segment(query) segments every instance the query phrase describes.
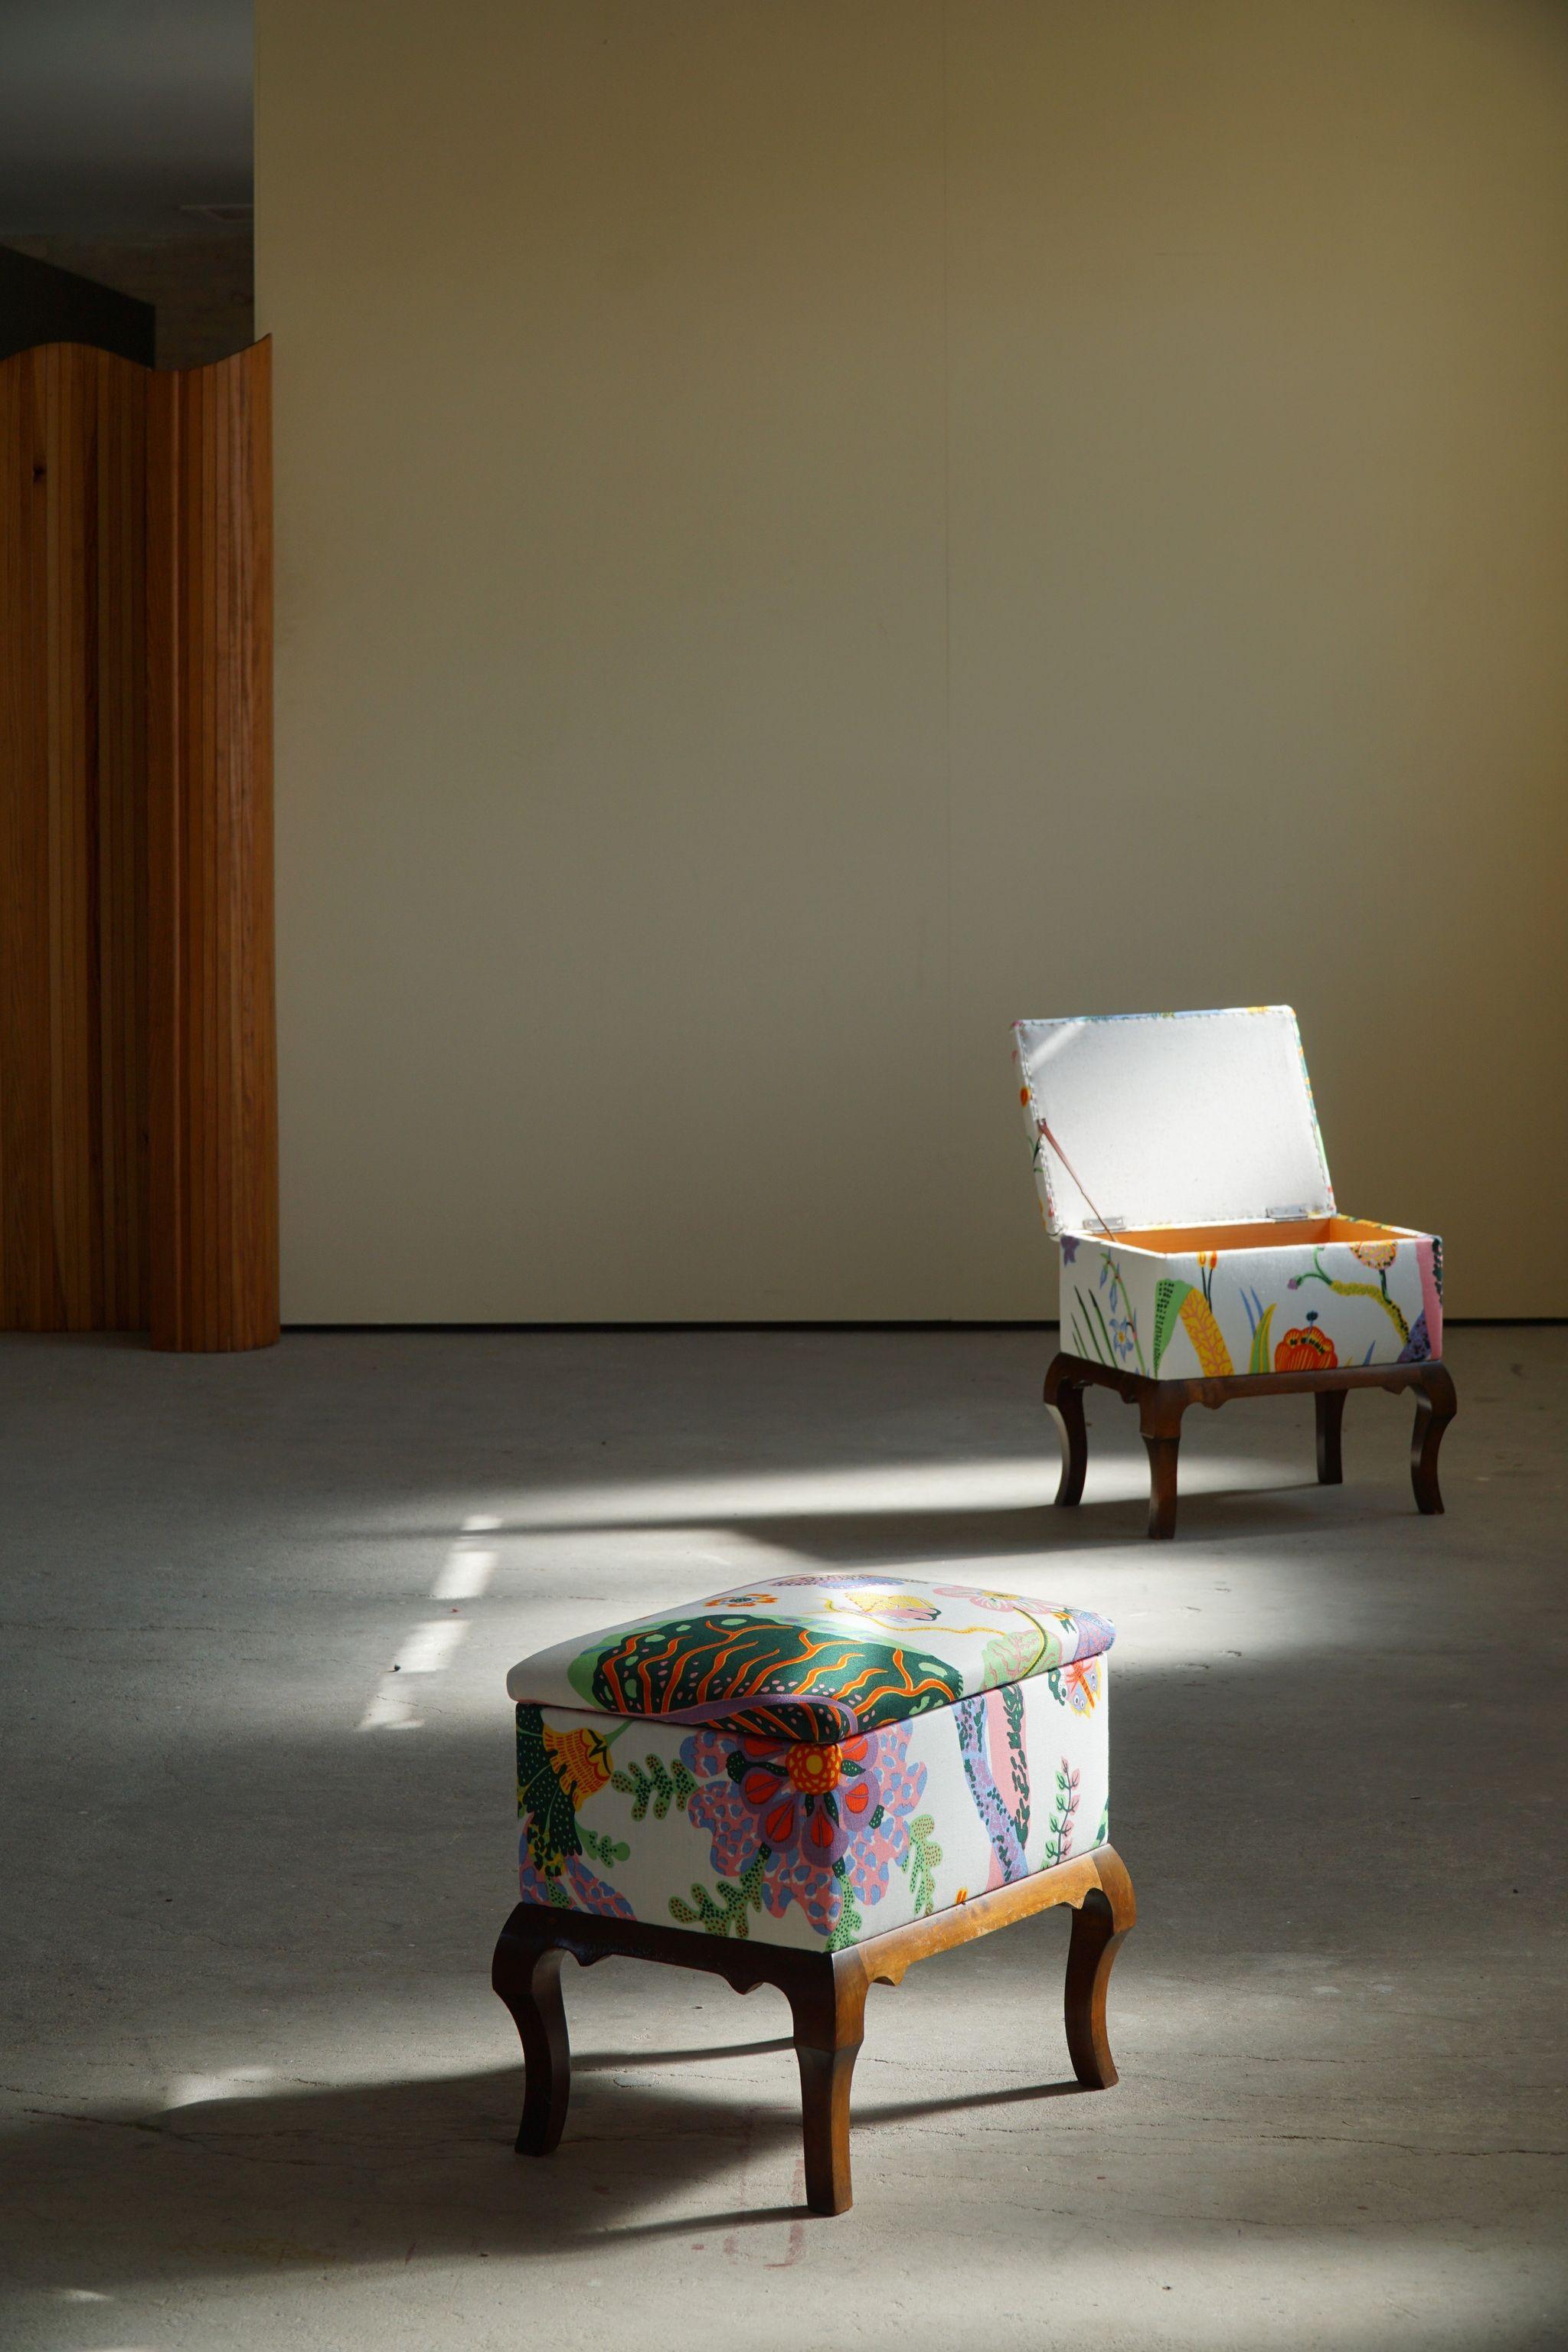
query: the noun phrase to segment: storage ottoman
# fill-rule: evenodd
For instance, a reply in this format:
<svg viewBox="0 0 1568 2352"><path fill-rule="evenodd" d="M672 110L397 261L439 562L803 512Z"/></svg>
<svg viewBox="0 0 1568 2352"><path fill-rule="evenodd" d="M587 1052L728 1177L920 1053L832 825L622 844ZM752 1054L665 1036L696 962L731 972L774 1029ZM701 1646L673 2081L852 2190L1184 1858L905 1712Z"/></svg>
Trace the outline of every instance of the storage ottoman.
<svg viewBox="0 0 1568 2352"><path fill-rule="evenodd" d="M1109 1843L1109 1624L1094 1614L962 1584L805 1573L780 1577L541 1652L515 1668L521 1900L500 1937L492 1981L520 2027L528 2073L519 2151L544 2155L559 2142L569 2095L569 2054L558 1973L566 1952L585 1965L614 1954L710 1969L743 1991L768 1981L789 1998L802 2083L808 2204L826 2213L849 2206L848 2093L869 1984L899 1981L913 1960L1057 1904L1074 1908L1064 2002L1069 2054L1080 2083L1102 2088L1116 2080L1105 2035L1105 1993L1113 1951L1135 1916L1129 1875Z"/></svg>
<svg viewBox="0 0 1568 2352"><path fill-rule="evenodd" d="M1442 1241L1433 1234L1338 1213L1294 1011L1275 1006L1173 1013L1026 1021L1015 1024L1015 1060L1042 1213L1061 1250L1061 1350L1047 1371L1045 1393L1064 1440L1058 1505L1080 1501L1087 1461L1083 1389L1104 1385L1138 1405L1151 1466L1150 1536L1174 1533L1181 1417L1194 1402L1213 1408L1239 1396L1301 1390L1315 1395L1319 1481L1342 1483L1342 1419L1349 1389L1373 1386L1417 1393L1410 1467L1419 1511L1441 1513L1437 1450L1457 1409L1453 1381L1443 1361Z"/></svg>

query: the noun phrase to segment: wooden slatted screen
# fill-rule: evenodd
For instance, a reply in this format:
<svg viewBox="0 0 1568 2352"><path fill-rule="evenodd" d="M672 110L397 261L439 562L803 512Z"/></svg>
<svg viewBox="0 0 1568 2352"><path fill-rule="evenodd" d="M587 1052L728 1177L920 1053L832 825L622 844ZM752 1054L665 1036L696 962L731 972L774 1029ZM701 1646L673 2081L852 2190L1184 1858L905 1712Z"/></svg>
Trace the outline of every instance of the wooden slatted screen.
<svg viewBox="0 0 1568 2352"><path fill-rule="evenodd" d="M161 375L84 346L43 346L0 364L0 1328L151 1330L159 1346L230 1349L277 1338L277 1201L271 895L269 368L265 343L213 367Z"/></svg>

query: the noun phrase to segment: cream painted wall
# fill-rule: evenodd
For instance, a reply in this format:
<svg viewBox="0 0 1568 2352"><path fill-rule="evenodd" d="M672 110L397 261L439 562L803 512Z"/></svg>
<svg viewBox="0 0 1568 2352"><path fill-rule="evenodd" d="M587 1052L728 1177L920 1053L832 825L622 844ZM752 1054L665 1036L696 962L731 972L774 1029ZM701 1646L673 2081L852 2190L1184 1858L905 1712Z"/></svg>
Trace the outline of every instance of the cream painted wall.
<svg viewBox="0 0 1568 2352"><path fill-rule="evenodd" d="M258 0L258 312L275 340L279 554L278 789L285 1314L291 1320L1032 1317L1055 1310L1005 1055L1014 1014L1288 999L1300 1007L1341 1202L1445 1233L1456 1314L1568 1313L1568 1262L1500 1235L1565 1165L1568 775L1568 10L1531 0Z"/></svg>

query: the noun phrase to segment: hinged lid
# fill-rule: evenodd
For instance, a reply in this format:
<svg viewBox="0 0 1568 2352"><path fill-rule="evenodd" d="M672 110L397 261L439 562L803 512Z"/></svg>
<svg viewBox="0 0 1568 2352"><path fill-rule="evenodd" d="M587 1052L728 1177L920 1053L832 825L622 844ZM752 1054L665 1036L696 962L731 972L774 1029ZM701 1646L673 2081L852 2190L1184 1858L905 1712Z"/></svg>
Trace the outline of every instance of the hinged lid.
<svg viewBox="0 0 1568 2352"><path fill-rule="evenodd" d="M788 1574L540 1652L510 1670L507 1691L518 1703L705 1727L781 1743L840 1741L994 1688L1091 1658L1110 1647L1113 1629L1097 1615L958 1583L931 1584L861 1573Z"/></svg>
<svg viewBox="0 0 1568 2352"><path fill-rule="evenodd" d="M1114 1230L1331 1216L1334 1202L1294 1012L1287 1005L1175 1013L1019 1021L1015 1029L1025 1115L1035 1147L1036 1173L1049 1231L1100 1230L1101 1215ZM1044 1120L1056 1146L1039 1131Z"/></svg>

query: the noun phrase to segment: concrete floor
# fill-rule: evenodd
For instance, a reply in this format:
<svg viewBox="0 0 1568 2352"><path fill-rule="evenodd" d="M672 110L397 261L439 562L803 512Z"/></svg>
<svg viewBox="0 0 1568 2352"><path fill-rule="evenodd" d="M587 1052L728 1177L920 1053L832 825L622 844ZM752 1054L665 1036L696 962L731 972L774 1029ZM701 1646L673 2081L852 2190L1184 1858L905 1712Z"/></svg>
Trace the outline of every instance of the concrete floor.
<svg viewBox="0 0 1568 2352"><path fill-rule="evenodd" d="M9 2352L316 2347L1542 2347L1564 2345L1563 1475L1568 1330L1490 1328L1453 1336L1461 1413L1446 1448L1447 1517L1417 1518L1404 1468L1409 1407L1376 1392L1351 1399L1343 1490L1316 1489L1304 1399L1190 1416L1182 1528L1173 1547L1142 1540L1143 1462L1131 1412L1091 1397L1093 1457L1083 1509L1054 1515L1055 1445L1036 1400L1049 1335L994 1332L300 1336L249 1359L175 1359L103 1340L0 1341L0 1505L8 1618L4 1644L5 2138L0 2210ZM508 1664L574 1629L693 1597L779 1560L942 1568L1108 1612L1117 1621L1111 1831L1136 1879L1142 1915L1111 1986L1120 2088L1076 2095L1060 2035L1058 1914L930 1962L873 2000L856 2084L855 2211L836 2221L802 2218L794 2069L779 1995L740 2002L713 1979L616 1963L568 1979L579 2077L565 2143L548 2165L512 2157L521 2074L510 2023L487 1988L492 1938L514 1895Z"/></svg>

